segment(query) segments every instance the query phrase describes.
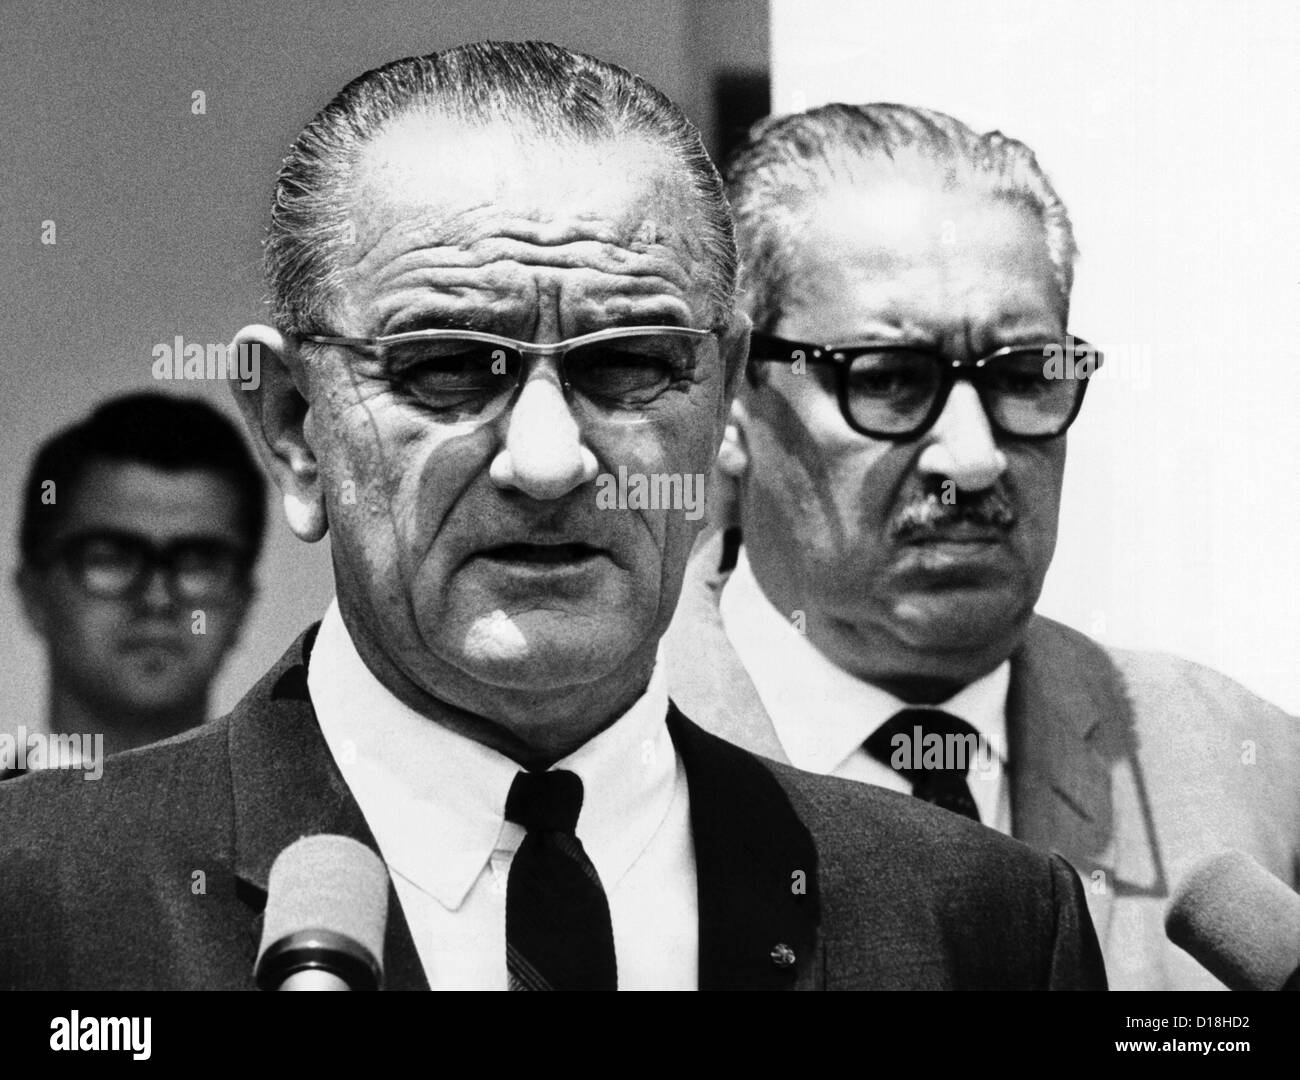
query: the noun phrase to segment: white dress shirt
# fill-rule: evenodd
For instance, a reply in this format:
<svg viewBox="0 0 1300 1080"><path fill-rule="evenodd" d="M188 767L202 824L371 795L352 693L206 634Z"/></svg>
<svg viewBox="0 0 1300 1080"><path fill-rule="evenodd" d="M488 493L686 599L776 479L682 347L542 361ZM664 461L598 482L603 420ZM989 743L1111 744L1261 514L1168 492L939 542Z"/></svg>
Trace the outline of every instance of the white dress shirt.
<svg viewBox="0 0 1300 1080"><path fill-rule="evenodd" d="M334 601L325 615L309 660L308 687L325 741L373 833L390 874L432 989L506 989L505 939L506 890L510 865L525 830L503 818L506 798L519 766L504 755L447 729L407 707L380 683L358 654ZM698 984L698 924L695 868L686 776L666 726L668 695L660 662L644 694L613 724L553 767L573 771L584 781L584 798L576 832L604 887L610 908L620 989L695 989Z"/></svg>
<svg viewBox="0 0 1300 1080"><path fill-rule="evenodd" d="M725 630L773 723L777 737L792 764L807 771L875 784L907 793L912 787L904 777L866 752L862 745L876 729L909 704L843 670L823 655L767 598L756 579L742 547L737 564L720 596L720 614ZM1006 778L1006 701L1011 668L1008 660L937 707L970 723L986 742L992 752L979 757L968 773L968 782L982 822L1006 834L1011 834L1010 794Z"/></svg>

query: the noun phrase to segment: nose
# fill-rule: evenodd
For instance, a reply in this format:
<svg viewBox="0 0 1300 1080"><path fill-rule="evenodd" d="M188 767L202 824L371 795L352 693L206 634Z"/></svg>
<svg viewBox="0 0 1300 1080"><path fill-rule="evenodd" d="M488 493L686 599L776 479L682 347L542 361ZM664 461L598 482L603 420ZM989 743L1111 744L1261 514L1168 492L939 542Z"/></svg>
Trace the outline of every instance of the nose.
<svg viewBox="0 0 1300 1080"><path fill-rule="evenodd" d="M168 585L166 571L155 565L146 571L146 576L138 593L140 607L152 612L163 612L171 610L177 604Z"/></svg>
<svg viewBox="0 0 1300 1080"><path fill-rule="evenodd" d="M526 380L506 418L504 443L490 465L489 476L498 487L515 489L537 500L555 500L596 477L597 465L594 455L582 440L580 428L566 400L556 371L536 369Z"/></svg>
<svg viewBox="0 0 1300 1080"><path fill-rule="evenodd" d="M968 381L960 380L953 386L943 411L932 430L932 440L923 451L918 461L918 468L924 473L951 479L960 490L977 491L992 487L1008 466L1006 456L997 446L992 429L977 391Z"/></svg>

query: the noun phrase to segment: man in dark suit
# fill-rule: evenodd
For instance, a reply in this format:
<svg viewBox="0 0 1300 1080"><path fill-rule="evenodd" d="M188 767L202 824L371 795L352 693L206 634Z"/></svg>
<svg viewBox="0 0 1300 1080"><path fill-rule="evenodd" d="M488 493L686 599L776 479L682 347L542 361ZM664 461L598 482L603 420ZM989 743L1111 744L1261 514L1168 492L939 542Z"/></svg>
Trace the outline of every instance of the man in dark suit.
<svg viewBox="0 0 1300 1080"><path fill-rule="evenodd" d="M950 116L907 106L834 104L760 123L727 170L736 215L744 308L754 320L750 378L736 403L718 461L737 489L736 531L712 536L689 566L677 621L666 638L670 687L676 701L705 728L776 761L929 798L1044 850L1060 852L1083 875L1111 986L1136 989L1213 988L1219 983L1164 935L1164 911L1173 890L1198 861L1222 846L1244 850L1286 883L1300 887L1300 723L1214 671L1172 657L1110 649L1033 612L1054 551L1068 428L1078 414L1098 356L1068 333L1074 245L1068 214L1028 147L997 132L979 134ZM941 736L964 753L927 762L919 744Z"/></svg>
<svg viewBox="0 0 1300 1080"><path fill-rule="evenodd" d="M380 851L392 880L385 964L388 987L578 988L1101 987L1106 983L1078 881L1063 862L912 800L771 765L702 731L670 704L657 644L672 615L698 520L681 505L685 482L708 471L745 356L749 322L733 308L734 241L719 179L682 113L649 85L612 66L543 43L474 45L389 64L351 83L299 136L280 172L266 254L277 325L245 327L236 342L261 347L261 388L238 397L300 538L332 537L337 600L228 717L200 732L110 760L96 784L31 776L0 795L0 986L249 987L270 863L300 834L343 833Z"/></svg>

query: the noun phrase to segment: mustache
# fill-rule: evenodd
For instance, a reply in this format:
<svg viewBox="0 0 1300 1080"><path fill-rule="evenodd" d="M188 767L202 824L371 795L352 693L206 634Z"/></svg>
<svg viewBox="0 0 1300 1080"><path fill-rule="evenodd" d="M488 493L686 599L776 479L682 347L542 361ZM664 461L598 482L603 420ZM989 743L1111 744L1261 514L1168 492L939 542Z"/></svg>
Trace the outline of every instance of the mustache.
<svg viewBox="0 0 1300 1080"><path fill-rule="evenodd" d="M1008 531L1018 522L1017 514L1005 494L999 488L991 488L980 492L964 493L958 490L954 500L950 495L946 501L938 490L929 490L900 509L890 521L888 532L891 538L906 541L938 535L951 527L959 525L971 525Z"/></svg>

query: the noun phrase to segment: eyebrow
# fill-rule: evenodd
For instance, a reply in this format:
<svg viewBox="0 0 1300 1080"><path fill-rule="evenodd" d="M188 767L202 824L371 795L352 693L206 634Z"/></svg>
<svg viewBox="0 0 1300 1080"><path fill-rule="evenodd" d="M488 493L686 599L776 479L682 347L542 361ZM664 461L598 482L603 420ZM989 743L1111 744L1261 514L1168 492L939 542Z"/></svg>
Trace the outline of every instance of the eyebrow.
<svg viewBox="0 0 1300 1080"><path fill-rule="evenodd" d="M992 341L998 343L989 345L988 351L1009 347L1034 346L1057 341L1062 336L1044 324L1025 319L1012 318L993 325L987 336ZM829 344L837 348L850 348L860 346L896 346L904 348L935 349L939 347L936 336L928 332L915 333L905 330L900 336L886 335L875 332L866 332L848 337L834 339ZM815 342L824 347L827 343Z"/></svg>
<svg viewBox="0 0 1300 1080"><path fill-rule="evenodd" d="M592 329L600 329L627 328L649 326L662 326L683 327L687 324L674 312L663 310L657 313L644 314L626 313L603 320L601 325Z"/></svg>
<svg viewBox="0 0 1300 1080"><path fill-rule="evenodd" d="M165 551L179 547L209 544L215 544L233 547L243 547L225 534L213 532L185 532L160 541L149 535L127 529L108 527L96 527L70 532L56 543L65 545L104 542L141 546L157 551Z"/></svg>
<svg viewBox="0 0 1300 1080"><path fill-rule="evenodd" d="M403 317L386 327L380 337L429 329L448 330L486 330L481 317L475 313L463 314L455 314L433 311L413 313Z"/></svg>

